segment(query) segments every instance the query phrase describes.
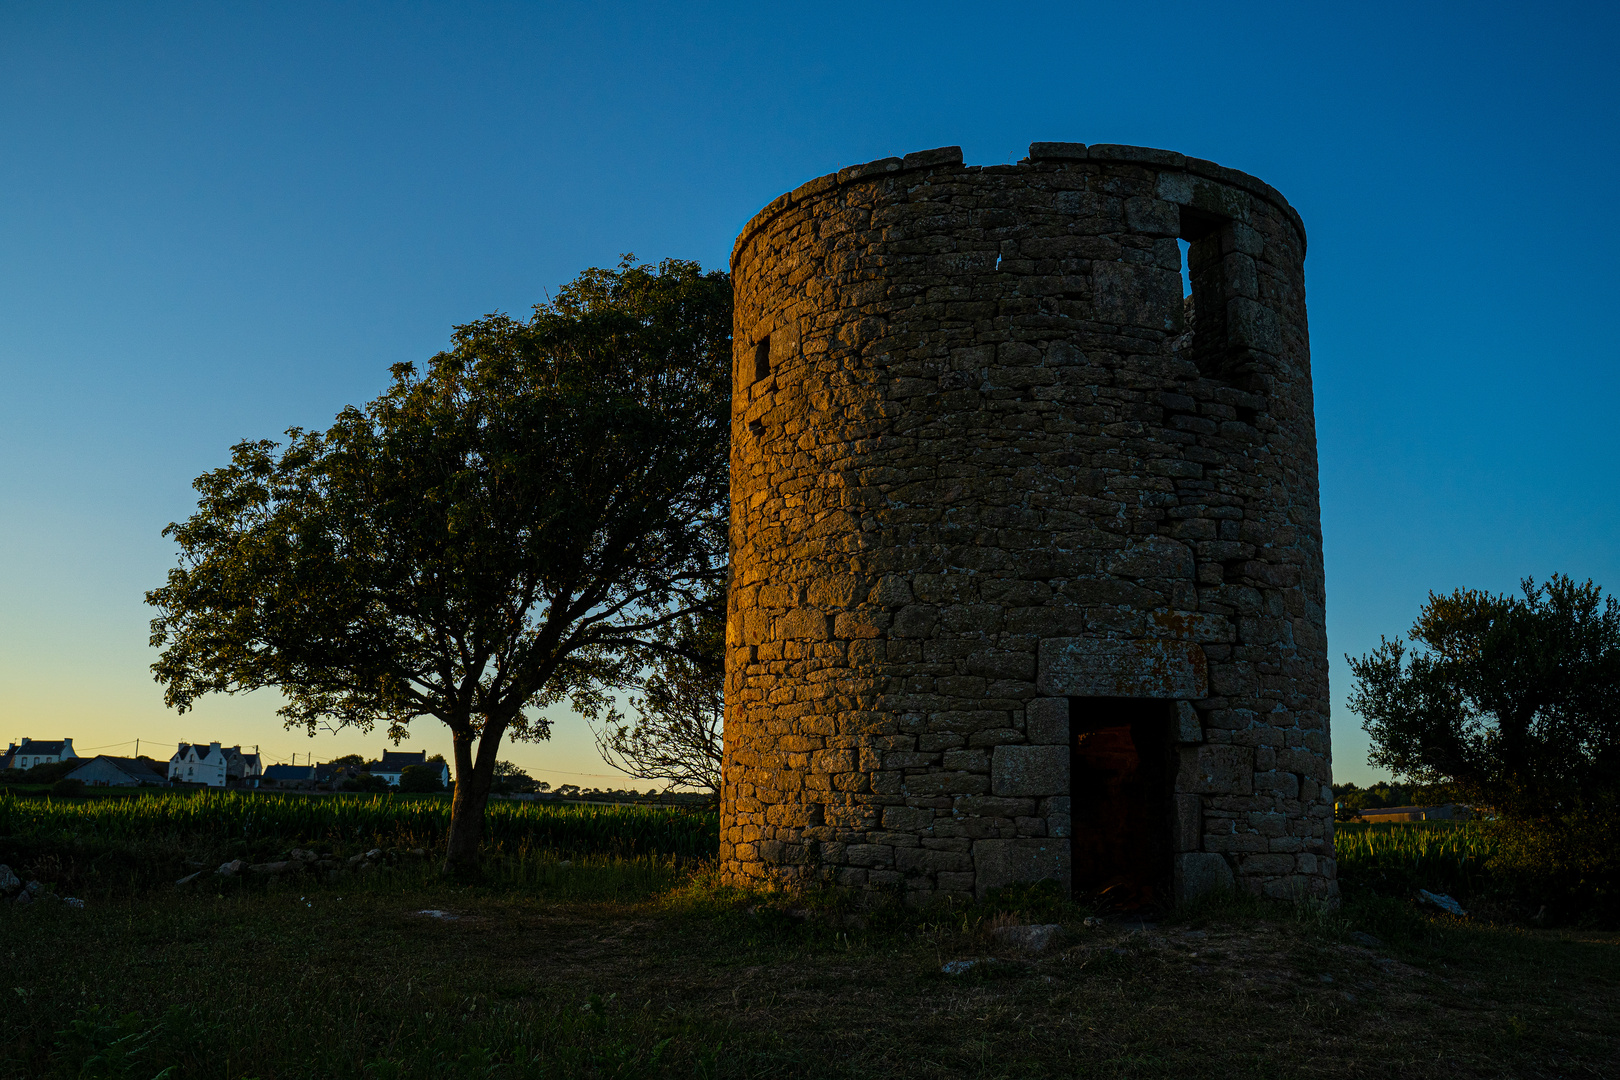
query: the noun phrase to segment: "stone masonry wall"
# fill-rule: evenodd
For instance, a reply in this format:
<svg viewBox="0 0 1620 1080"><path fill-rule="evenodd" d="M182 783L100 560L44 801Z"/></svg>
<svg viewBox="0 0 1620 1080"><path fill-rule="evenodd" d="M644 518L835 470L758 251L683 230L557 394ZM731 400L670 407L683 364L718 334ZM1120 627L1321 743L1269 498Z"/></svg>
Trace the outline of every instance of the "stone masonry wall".
<svg viewBox="0 0 1620 1080"><path fill-rule="evenodd" d="M903 890L910 899L976 894L1021 880L1069 880L1071 710L1096 697L1163 698L1174 704L1173 877L1180 896L1228 882L1269 896L1335 897L1323 571L1300 219L1279 194L1253 177L1178 154L1136 147L1038 143L1019 165L967 167L954 147L849 167L781 196L747 224L733 251L736 347L732 445L732 580L729 611L721 865L731 881L757 885L823 880L860 888ZM1192 295L1185 303L1178 238L1188 241Z"/></svg>

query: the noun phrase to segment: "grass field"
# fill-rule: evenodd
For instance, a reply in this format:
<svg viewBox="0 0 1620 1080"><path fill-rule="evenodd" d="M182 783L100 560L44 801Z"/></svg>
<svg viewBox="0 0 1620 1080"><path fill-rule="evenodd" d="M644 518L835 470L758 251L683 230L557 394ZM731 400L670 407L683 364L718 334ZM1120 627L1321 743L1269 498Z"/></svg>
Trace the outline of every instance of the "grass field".
<svg viewBox="0 0 1620 1080"><path fill-rule="evenodd" d="M406 860L371 874L251 880L204 877L177 889L170 860L252 847L273 854L295 842L343 852L389 838L402 845L442 828L443 801L402 798L307 800L198 795L97 803L0 800L0 860L71 885L88 900L82 911L49 902L0 910L0 1080L83 1078L287 1080L291 1078L988 1077L1492 1077L1620 1076L1620 934L1530 930L1426 915L1407 900L1360 887L1336 913L1234 900L1168 915L1155 924L1087 920L1096 913L1040 890L921 912L885 905L859 910L836 896L751 896L715 886L705 860L679 854L705 842L713 818L653 810L501 804L492 812L490 872L476 885L443 881L428 862ZM1413 873L1433 879L1480 858L1479 830L1372 826L1340 830L1348 875ZM1052 951L1026 956L993 936L998 925L1058 922L1064 937ZM118 875L118 859L155 861L162 873ZM942 974L944 962L978 960L960 977Z"/></svg>
<svg viewBox="0 0 1620 1080"><path fill-rule="evenodd" d="M1525 931L1426 919L1405 903L1374 900L1332 915L1243 903L1183 913L1156 925L1085 924L1086 911L1037 892L978 907L856 912L813 898L788 901L732 894L664 859L592 856L561 863L534 856L521 885L451 886L419 867L330 886L284 881L95 901L79 912L53 904L1 909L0 1077L276 1078L993 1077L1532 1077L1617 1075L1620 1067L1620 936ZM1062 923L1067 939L1050 953L1027 957L996 942L994 926L1026 921ZM940 972L946 960L987 959L955 979Z"/></svg>

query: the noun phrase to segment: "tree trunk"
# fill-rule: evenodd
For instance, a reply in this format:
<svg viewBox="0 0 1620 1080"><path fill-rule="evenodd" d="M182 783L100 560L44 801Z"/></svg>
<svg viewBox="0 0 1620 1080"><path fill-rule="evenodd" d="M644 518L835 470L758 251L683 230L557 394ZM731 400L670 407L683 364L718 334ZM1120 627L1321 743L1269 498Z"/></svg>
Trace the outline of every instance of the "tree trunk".
<svg viewBox="0 0 1620 1080"><path fill-rule="evenodd" d="M499 743L506 725L489 722L479 740L475 757L471 739L456 739L453 745L456 768L455 786L452 801L452 816L443 871L449 876L471 876L477 873L487 803L491 791Z"/></svg>

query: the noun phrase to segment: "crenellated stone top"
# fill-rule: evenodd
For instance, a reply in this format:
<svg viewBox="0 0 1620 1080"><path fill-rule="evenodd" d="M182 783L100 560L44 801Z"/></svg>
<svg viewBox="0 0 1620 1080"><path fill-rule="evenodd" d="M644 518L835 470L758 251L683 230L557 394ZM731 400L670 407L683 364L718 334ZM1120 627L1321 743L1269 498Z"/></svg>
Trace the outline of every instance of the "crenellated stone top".
<svg viewBox="0 0 1620 1080"><path fill-rule="evenodd" d="M1162 149L1116 144L1087 144L1067 142L1037 142L1030 144L1027 158L1012 166L964 166L961 146L949 146L852 165L809 181L773 200L747 222L735 242L730 264L734 271L742 248L754 234L780 212L821 195L840 186L874 178L943 167L970 172L992 169L998 171L1067 162L1132 163L1167 171L1179 171L1231 186L1271 203L1284 214L1298 232L1303 253L1307 237L1301 216L1276 189L1254 176L1205 160Z"/></svg>

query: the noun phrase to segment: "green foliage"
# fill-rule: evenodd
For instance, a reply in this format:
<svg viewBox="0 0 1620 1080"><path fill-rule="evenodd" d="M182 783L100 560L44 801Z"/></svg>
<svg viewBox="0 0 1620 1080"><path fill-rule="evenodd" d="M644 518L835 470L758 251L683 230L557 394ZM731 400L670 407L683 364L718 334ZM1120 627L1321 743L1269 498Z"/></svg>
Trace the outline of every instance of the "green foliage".
<svg viewBox="0 0 1620 1080"><path fill-rule="evenodd" d="M393 366L393 386L363 408L347 407L326 432L289 429L287 444L252 440L233 446L231 464L199 477L197 513L165 530L180 546L180 565L152 592L151 643L162 652L153 669L169 705L183 712L206 694L278 687L288 726L384 726L397 742L416 717L432 716L449 726L457 752L458 796L476 822L502 737L544 739L550 730L542 709L564 698L591 715L662 646L663 628L699 606L725 576L729 429L731 292L728 275L680 261L638 266L628 255L617 269L589 269L524 322L496 314L455 329L450 350L433 357L422 374L409 362ZM450 859L469 864L476 855L477 831L456 832Z"/></svg>
<svg viewBox="0 0 1620 1080"><path fill-rule="evenodd" d="M1453 784L1423 785L1380 782L1364 788L1349 782L1332 785L1336 805L1345 809L1357 811L1402 806L1432 806L1458 802L1462 797Z"/></svg>
<svg viewBox="0 0 1620 1080"><path fill-rule="evenodd" d="M218 1027L200 1022L194 1010L174 1005L155 1023L149 1023L136 1011L114 1016L105 1006L92 1006L82 1008L64 1029L57 1031L54 1058L60 1075L92 1080L165 1080L176 1075L182 1061L194 1065L209 1050L206 1040L225 1037Z"/></svg>
<svg viewBox="0 0 1620 1080"><path fill-rule="evenodd" d="M391 785L382 777L366 772L362 772L358 776L344 780L340 786L341 790L347 792L360 792L379 793L391 791Z"/></svg>
<svg viewBox="0 0 1620 1080"><path fill-rule="evenodd" d="M55 781L51 788L51 796L58 798L75 798L82 797L86 791L86 786L81 780L66 778Z"/></svg>
<svg viewBox="0 0 1620 1080"><path fill-rule="evenodd" d="M1350 662L1355 679L1349 706L1361 715L1374 744L1370 761L1416 781L1451 783L1466 800L1491 806L1498 814L1489 896L1513 913L1613 921L1620 916L1620 859L1613 854L1613 836L1620 823L1620 603L1593 584L1554 575L1544 587L1525 580L1522 597L1496 596L1473 590L1430 596L1409 636L1417 647L1409 657L1402 642L1383 640L1377 650Z"/></svg>
<svg viewBox="0 0 1620 1080"><path fill-rule="evenodd" d="M444 798L397 796L320 798L224 792L175 793L163 792L118 799L63 803L0 794L0 836L24 839L58 849L132 844L153 836L174 836L213 842L241 841L310 842L416 845L436 842L449 824L450 805ZM656 853L686 857L712 857L718 849L717 815L653 807L570 805L495 800L485 810L485 834L495 844L570 852Z"/></svg>
<svg viewBox="0 0 1620 1080"><path fill-rule="evenodd" d="M402 771L398 787L402 793L430 793L445 790L439 769L423 764L413 764L405 767Z"/></svg>
<svg viewBox="0 0 1620 1080"><path fill-rule="evenodd" d="M1336 825L1335 842L1339 880L1346 889L1365 887L1406 897L1419 888L1473 898L1482 894L1492 880L1487 865L1496 845L1496 833L1489 822L1416 822L1408 823L1348 823Z"/></svg>
<svg viewBox="0 0 1620 1080"><path fill-rule="evenodd" d="M1522 599L1470 590L1430 596L1409 636L1416 647L1409 655L1403 642L1384 639L1376 650L1350 662L1355 681L1349 702L1373 740L1371 762L1420 783L1454 783L1466 799L1488 805L1510 819L1553 821L1620 794L1620 605L1591 582L1579 586L1556 574L1543 588L1526 579Z"/></svg>
<svg viewBox="0 0 1620 1080"><path fill-rule="evenodd" d="M1337 825L1335 841L1339 880L1348 892L1366 889L1389 897L1408 898L1419 888L1450 894L1492 916L1543 925L1571 924L1620 925L1620 854L1612 842L1620 827L1615 814L1599 810L1569 815L1555 823L1507 820L1467 822L1353 823Z"/></svg>
<svg viewBox="0 0 1620 1080"><path fill-rule="evenodd" d="M164 531L181 546L181 563L147 601L158 608L151 641L164 652L153 668L170 705L184 712L202 695L276 686L289 698L281 712L291 724L387 724L394 736L415 716L434 714L459 729L498 716L518 735L544 735L545 721L530 710L592 685L608 655L655 632L723 571L729 384L730 291L727 276L673 260L656 269L627 261L617 270L589 270L526 323L496 315L455 329L452 349L433 358L423 376L410 364L395 365L393 387L363 409L347 408L327 432L288 431L289 443L243 442L232 449L233 463L197 479L198 512Z"/></svg>
<svg viewBox="0 0 1620 1080"><path fill-rule="evenodd" d="M495 767L495 790L503 794L534 792L541 786L520 767L510 761L498 761Z"/></svg>
<svg viewBox="0 0 1620 1080"><path fill-rule="evenodd" d="M1614 805L1586 807L1551 821L1502 821L1496 830L1497 842L1487 867L1495 883L1492 896L1505 910L1516 917L1543 923L1576 923L1620 927L1620 852L1614 840L1620 833L1620 813Z"/></svg>
<svg viewBox="0 0 1620 1080"><path fill-rule="evenodd" d="M10 782L34 785L53 785L86 764L86 759L74 758L58 762L41 763L24 770L7 770L6 779ZM166 772L166 764L162 770Z"/></svg>

